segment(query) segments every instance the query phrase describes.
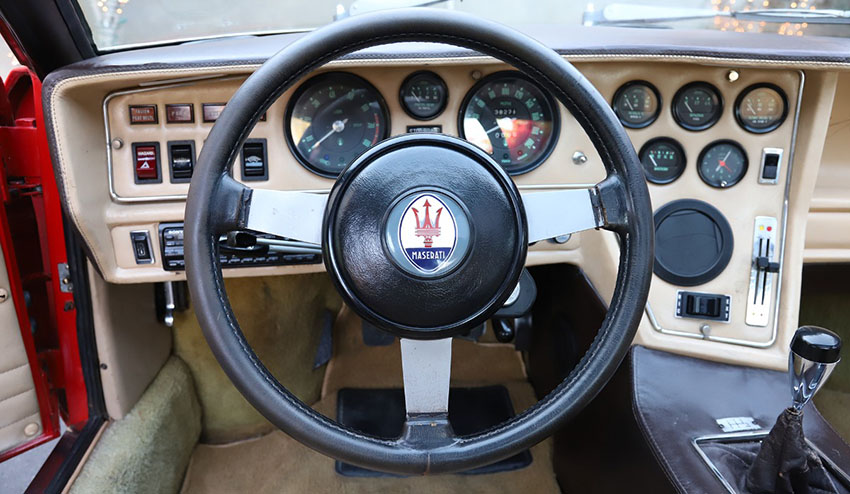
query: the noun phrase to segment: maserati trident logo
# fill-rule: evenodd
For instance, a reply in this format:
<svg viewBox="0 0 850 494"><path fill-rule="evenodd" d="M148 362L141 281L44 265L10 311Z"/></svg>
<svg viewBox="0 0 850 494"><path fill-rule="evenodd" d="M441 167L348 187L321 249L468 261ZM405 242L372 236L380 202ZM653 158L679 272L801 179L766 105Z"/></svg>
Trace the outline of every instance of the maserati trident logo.
<svg viewBox="0 0 850 494"><path fill-rule="evenodd" d="M432 194L425 193L418 196L410 202L401 216L399 223L399 238L402 249L408 260L420 270L426 273L435 272L442 264L448 260L456 246L457 238L457 228L454 216L446 203Z"/></svg>

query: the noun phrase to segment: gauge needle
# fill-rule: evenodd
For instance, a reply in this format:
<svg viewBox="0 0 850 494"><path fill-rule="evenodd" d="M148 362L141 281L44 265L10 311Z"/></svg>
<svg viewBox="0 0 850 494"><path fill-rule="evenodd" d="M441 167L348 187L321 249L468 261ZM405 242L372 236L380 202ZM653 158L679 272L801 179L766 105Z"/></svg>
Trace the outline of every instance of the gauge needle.
<svg viewBox="0 0 850 494"><path fill-rule="evenodd" d="M751 112L751 113L755 115L756 113L756 112L753 107L750 101L747 102L747 107Z"/></svg>
<svg viewBox="0 0 850 494"><path fill-rule="evenodd" d="M330 131L321 138L314 144L310 148L308 152L310 152L321 144L325 140L335 133L341 132L343 131L348 120L348 118L342 120L338 120L333 123Z"/></svg>
<svg viewBox="0 0 850 494"><path fill-rule="evenodd" d="M415 92L412 92L411 94L416 101L416 102L420 102L421 101L420 99Z"/></svg>
<svg viewBox="0 0 850 494"><path fill-rule="evenodd" d="M634 108L630 101L627 99L625 99L625 101L630 110L634 111Z"/></svg>
<svg viewBox="0 0 850 494"><path fill-rule="evenodd" d="M490 134L492 132L501 128L500 125L497 124L497 125L493 127L485 132L486 134Z"/></svg>
<svg viewBox="0 0 850 494"><path fill-rule="evenodd" d="M684 104L686 108L687 108L689 112L693 113L693 111L689 105L687 101L684 101Z"/></svg>
<svg viewBox="0 0 850 494"><path fill-rule="evenodd" d="M650 154L649 157L654 166L654 167L658 168L658 165L654 157Z"/></svg>

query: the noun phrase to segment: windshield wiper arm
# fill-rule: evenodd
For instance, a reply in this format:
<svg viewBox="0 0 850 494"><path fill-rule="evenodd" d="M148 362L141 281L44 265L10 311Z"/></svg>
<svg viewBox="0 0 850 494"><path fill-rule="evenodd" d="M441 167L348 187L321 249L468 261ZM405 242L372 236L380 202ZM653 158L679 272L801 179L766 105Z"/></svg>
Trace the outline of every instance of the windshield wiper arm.
<svg viewBox="0 0 850 494"><path fill-rule="evenodd" d="M789 9L770 9L718 11L709 9L664 7L644 5L622 4L615 3L608 5L601 10L594 10L591 3L583 18L583 25L644 25L661 23L714 18L718 17L731 18L742 21L760 21L772 23L780 23L841 24L850 24L850 11L833 9L817 10Z"/></svg>

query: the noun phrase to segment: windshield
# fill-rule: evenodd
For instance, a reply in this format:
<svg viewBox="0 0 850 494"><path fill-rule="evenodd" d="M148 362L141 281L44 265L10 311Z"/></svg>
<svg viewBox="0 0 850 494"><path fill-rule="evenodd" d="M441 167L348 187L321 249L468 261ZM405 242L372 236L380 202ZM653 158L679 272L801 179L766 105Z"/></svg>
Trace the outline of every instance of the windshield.
<svg viewBox="0 0 850 494"><path fill-rule="evenodd" d="M570 0L531 0L524 3L520 0L291 0L77 0L90 28L94 43L101 52L141 45L158 44L225 36L311 30L339 19L372 11L411 6L420 6L465 11L521 29L530 24L591 25L610 25L653 28L706 29L759 33L776 33L794 36L814 35L850 37L850 24L819 24L794 17L815 12L838 12L850 8L850 0L631 0L587 2ZM766 16L753 18L743 16L745 12L777 11L788 8L787 15L777 21Z"/></svg>

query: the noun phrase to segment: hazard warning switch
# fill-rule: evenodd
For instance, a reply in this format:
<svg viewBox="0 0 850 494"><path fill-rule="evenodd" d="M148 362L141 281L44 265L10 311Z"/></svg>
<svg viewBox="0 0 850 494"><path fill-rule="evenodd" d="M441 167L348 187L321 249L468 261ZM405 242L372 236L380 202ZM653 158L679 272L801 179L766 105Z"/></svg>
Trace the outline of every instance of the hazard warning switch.
<svg viewBox="0 0 850 494"><path fill-rule="evenodd" d="M133 144L135 159L135 173L137 182L160 182L159 171L159 154L158 145L154 144Z"/></svg>

